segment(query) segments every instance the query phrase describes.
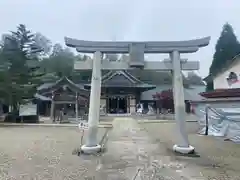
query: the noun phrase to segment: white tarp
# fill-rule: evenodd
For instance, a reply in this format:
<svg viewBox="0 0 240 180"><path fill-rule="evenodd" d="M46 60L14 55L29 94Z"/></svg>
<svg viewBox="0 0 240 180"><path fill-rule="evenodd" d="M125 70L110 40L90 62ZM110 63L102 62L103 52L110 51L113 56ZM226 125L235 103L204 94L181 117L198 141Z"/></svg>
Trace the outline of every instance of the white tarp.
<svg viewBox="0 0 240 180"><path fill-rule="evenodd" d="M35 104L30 103L28 104L20 105L19 114L19 116L26 116L37 115L37 105Z"/></svg>
<svg viewBox="0 0 240 180"><path fill-rule="evenodd" d="M237 143L240 143L240 108L213 108L209 107L208 110L208 135L213 136L224 137L227 139ZM199 124L204 127L197 133L201 134L205 134L206 126L206 114L205 109L200 109L196 108L195 111L196 116L197 114Z"/></svg>

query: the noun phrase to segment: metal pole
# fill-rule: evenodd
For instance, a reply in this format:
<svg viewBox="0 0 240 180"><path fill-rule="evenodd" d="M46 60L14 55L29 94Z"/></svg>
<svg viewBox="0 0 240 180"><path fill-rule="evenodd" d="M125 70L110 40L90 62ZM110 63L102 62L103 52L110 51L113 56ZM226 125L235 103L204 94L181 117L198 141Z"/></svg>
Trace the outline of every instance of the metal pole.
<svg viewBox="0 0 240 180"><path fill-rule="evenodd" d="M206 137L208 134L209 120L208 122L209 118L209 105L206 105L205 110L205 133Z"/></svg>
<svg viewBox="0 0 240 180"><path fill-rule="evenodd" d="M76 95L75 108L76 122L78 122L78 115L79 117L78 112L78 93L76 91Z"/></svg>

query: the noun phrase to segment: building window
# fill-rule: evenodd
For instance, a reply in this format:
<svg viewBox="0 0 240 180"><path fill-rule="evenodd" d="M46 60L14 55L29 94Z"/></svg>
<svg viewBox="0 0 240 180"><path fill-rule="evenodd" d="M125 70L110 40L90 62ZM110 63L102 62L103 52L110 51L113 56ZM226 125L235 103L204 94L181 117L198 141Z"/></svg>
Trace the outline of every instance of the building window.
<svg viewBox="0 0 240 180"><path fill-rule="evenodd" d="M229 79L236 80L238 80L237 74L234 72L230 72L229 77Z"/></svg>
<svg viewBox="0 0 240 180"><path fill-rule="evenodd" d="M236 73L234 72L230 72L227 78L226 78L229 85L231 85L238 81L238 77Z"/></svg>

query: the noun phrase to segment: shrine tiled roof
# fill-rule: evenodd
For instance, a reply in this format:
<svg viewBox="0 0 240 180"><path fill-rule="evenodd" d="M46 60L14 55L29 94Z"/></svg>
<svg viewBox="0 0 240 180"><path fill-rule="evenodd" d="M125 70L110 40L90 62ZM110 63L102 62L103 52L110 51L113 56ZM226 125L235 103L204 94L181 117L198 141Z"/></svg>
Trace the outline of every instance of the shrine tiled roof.
<svg viewBox="0 0 240 180"><path fill-rule="evenodd" d="M231 89L218 89L208 92L204 92L200 93L200 95L206 98L225 98L236 97L240 97L240 88L233 88Z"/></svg>
<svg viewBox="0 0 240 180"><path fill-rule="evenodd" d="M87 96L89 95L89 91L84 88L84 85L80 84L76 84L70 80L66 77L64 77L60 79L54 83L45 83L37 88L37 92L38 94L42 94L56 91L57 90L63 86L65 85L67 86L74 91L79 92L81 96L82 95Z"/></svg>
<svg viewBox="0 0 240 180"><path fill-rule="evenodd" d="M128 87L135 88L139 88L143 90L148 90L156 88L156 86L154 85L148 84L143 82L137 78L127 71L123 71L125 70L121 71L111 71L102 76L102 84L101 86L106 88L115 87L123 87L130 88ZM86 84L86 86L91 86L91 84Z"/></svg>

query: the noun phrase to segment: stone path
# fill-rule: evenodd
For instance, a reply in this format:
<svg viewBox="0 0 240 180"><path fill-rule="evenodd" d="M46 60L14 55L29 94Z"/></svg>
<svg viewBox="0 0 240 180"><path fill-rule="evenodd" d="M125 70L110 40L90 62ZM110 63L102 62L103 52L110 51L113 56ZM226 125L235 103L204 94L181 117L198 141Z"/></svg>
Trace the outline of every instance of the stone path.
<svg viewBox="0 0 240 180"><path fill-rule="evenodd" d="M191 170L184 170L184 165L172 160L170 156L162 156L161 151L157 143L154 143L148 136L145 130L140 128L136 121L130 118L116 118L113 123L114 128L110 135L110 138L108 144L108 151L101 159L101 169L98 174L107 174L109 179L127 179L131 180L136 174L139 169L140 171L136 179L137 180L142 179L146 180L150 179L173 180L181 180L195 179L186 172Z"/></svg>

